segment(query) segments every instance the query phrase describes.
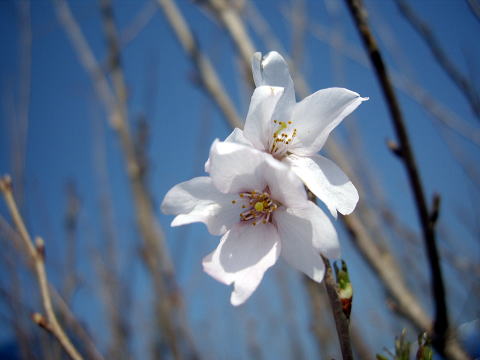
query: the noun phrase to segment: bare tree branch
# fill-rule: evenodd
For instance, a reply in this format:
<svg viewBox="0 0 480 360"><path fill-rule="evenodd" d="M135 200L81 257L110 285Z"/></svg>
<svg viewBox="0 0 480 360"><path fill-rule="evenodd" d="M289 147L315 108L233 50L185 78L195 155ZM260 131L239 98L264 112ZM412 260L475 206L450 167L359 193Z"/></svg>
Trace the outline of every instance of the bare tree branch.
<svg viewBox="0 0 480 360"><path fill-rule="evenodd" d="M53 308L50 291L48 284L45 266L45 245L42 238L37 238L34 244L27 230L22 217L18 210L16 202L13 196L11 179L7 176L0 178L0 191L4 197L5 201L22 240L28 250L29 257L33 261L41 294L44 309L47 317L45 318L40 313L33 317L35 322L49 331L56 338L70 358L74 360L82 360L83 358L74 346L58 321Z"/></svg>
<svg viewBox="0 0 480 360"><path fill-rule="evenodd" d="M164 237L160 227L154 216L149 193L141 177L141 167L136 156L135 146L129 129L127 109L127 91L123 74L120 64L120 49L117 30L113 20L112 10L109 1L102 2L102 15L109 51L114 92L111 88L81 30L73 16L67 3L63 0L55 0L57 15L72 43L82 64L89 74L96 91L105 106L111 126L118 136L125 160L126 168L130 183L136 208L136 215L138 227L144 243L144 250L142 254L152 278L157 300L155 305L156 318L166 338L171 351L176 359L180 358L182 349L188 353L187 357L196 357L192 341L189 337L183 313L183 302L178 288L175 281L173 267L169 257Z"/></svg>
<svg viewBox="0 0 480 360"><path fill-rule="evenodd" d="M170 25L181 45L192 61L200 75L201 81L207 92L215 101L229 123L234 128L242 128L242 122L236 111L232 101L227 95L211 63L201 50L190 28L175 4L173 0L157 0L158 5L163 11Z"/></svg>
<svg viewBox="0 0 480 360"><path fill-rule="evenodd" d="M479 120L480 118L480 96L471 82L461 73L443 50L434 34L425 22L417 16L404 0L395 0L396 3L401 13L419 35L428 47L437 62L443 69L454 83L459 89L468 101L474 113Z"/></svg>
<svg viewBox="0 0 480 360"><path fill-rule="evenodd" d="M438 351L444 354L448 328L448 317L445 290L438 252L436 245L434 223L431 219L416 163L402 115L392 84L376 42L369 28L366 17L366 13L361 0L345 0L354 19L360 36L368 53L378 79L381 85L389 108L396 133L400 143L401 158L407 172L416 203L418 214L422 227L423 235L431 270L432 282L432 295L436 305L436 313L434 325L434 337L433 341Z"/></svg>

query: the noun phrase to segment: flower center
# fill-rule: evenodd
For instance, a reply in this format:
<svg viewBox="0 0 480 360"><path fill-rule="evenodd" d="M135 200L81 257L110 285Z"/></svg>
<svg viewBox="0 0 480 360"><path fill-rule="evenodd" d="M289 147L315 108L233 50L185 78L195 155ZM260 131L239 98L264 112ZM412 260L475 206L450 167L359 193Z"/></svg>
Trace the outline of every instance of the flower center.
<svg viewBox="0 0 480 360"><path fill-rule="evenodd" d="M280 159L287 153L287 149L288 145L292 142L297 135L297 129L291 127L293 121L284 122L286 121L282 121L272 120L277 127L276 131L273 134L273 138L271 142L270 149L270 153L275 157Z"/></svg>
<svg viewBox="0 0 480 360"><path fill-rule="evenodd" d="M271 198L267 188L264 192L258 192L254 190L253 191L240 193L239 196L243 201L240 202L243 209L246 209L240 215L240 221L245 222L251 223L254 227L259 222L265 224L272 221L272 213L278 208L279 204L273 200ZM232 202L234 205L236 202L234 199Z"/></svg>

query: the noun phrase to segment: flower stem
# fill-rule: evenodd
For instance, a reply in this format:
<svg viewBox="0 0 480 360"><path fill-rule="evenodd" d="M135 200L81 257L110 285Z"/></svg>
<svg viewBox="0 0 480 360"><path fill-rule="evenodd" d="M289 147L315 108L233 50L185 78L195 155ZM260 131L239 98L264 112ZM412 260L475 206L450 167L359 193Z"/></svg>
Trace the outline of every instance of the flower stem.
<svg viewBox="0 0 480 360"><path fill-rule="evenodd" d="M353 356L349 328L349 320L343 310L342 303L339 294L339 289L333 276L332 272L332 268L328 259L322 256L326 269L324 282L330 302L335 322L338 337L342 354L343 360L353 360Z"/></svg>

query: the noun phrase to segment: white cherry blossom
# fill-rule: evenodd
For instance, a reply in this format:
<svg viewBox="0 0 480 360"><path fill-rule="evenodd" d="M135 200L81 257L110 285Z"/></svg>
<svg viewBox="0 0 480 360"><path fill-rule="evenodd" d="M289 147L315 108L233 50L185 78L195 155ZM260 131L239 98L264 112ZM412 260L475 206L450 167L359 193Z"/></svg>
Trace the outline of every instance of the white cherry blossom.
<svg viewBox="0 0 480 360"><path fill-rule="evenodd" d="M352 91L342 88L330 88L317 91L297 103L295 97L294 86L285 60L276 52L270 52L263 59L260 53L254 54L252 62L253 77L257 87L253 93L245 124L244 130L236 129L226 140L252 146L271 155L289 166L315 195L326 204L333 216L337 217L337 211L347 215L353 211L359 199L357 190L342 170L330 160L317 153L321 150L332 130L364 101L369 100Z"/></svg>
<svg viewBox="0 0 480 360"><path fill-rule="evenodd" d="M303 272L317 282L322 281L325 269L320 253L330 258L338 258L340 254L338 239L334 227L324 212L308 199L302 182L286 165L276 160L268 154L238 143L215 141L211 147L208 169L210 177L197 177L174 186L166 195L161 207L164 213L177 215L172 222L172 227L197 222L205 223L210 233L217 235L223 235L217 248L203 259L203 269L215 279L228 285L234 284L231 300L232 305L239 305L246 301L259 285L266 270L275 264L280 255L293 267Z"/></svg>

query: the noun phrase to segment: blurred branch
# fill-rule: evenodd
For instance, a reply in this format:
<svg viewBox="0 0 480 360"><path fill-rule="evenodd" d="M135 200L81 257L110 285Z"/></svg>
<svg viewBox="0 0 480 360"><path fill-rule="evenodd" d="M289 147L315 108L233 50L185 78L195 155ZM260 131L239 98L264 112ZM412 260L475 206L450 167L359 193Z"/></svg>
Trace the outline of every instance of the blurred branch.
<svg viewBox="0 0 480 360"><path fill-rule="evenodd" d="M12 143L13 149L13 176L17 185L19 185L15 190L20 207L23 201L24 173L28 132L31 85L32 40L31 8L29 0L24 0L19 2L20 14L20 49L19 64L20 68L19 77L19 100L17 113L18 115L16 121L12 123L16 127L15 139Z"/></svg>
<svg viewBox="0 0 480 360"><path fill-rule="evenodd" d="M153 18L157 11L157 7L155 5L152 1L146 1L130 23L121 33L121 47L124 48L136 38L140 33L150 22Z"/></svg>
<svg viewBox="0 0 480 360"><path fill-rule="evenodd" d="M426 111L442 124L450 130L466 139L477 146L480 146L480 131L475 127L463 120L456 114L436 99L417 83L402 72L397 72L393 70L390 73L395 86L405 94L424 107ZM329 29L319 24L313 24L310 28L313 35L319 40L324 42L341 53L346 57L365 67L370 68L370 64L365 56L355 44L344 41L340 41L333 35Z"/></svg>
<svg viewBox="0 0 480 360"><path fill-rule="evenodd" d="M250 79L250 83L253 84L252 79L249 75L250 73L250 61L255 51L255 47L247 32L243 22L238 14L238 10L227 0L197 0L201 5L205 5L214 15L223 27L225 27L229 32L236 48L241 57L245 72L246 78Z"/></svg>
<svg viewBox="0 0 480 360"><path fill-rule="evenodd" d="M98 252L94 252L90 257L94 263L100 276L102 286L100 288L101 293L110 328L107 354L108 358L119 359L130 359L131 355L128 345L130 330L128 316L130 312L128 287L133 283L127 280L123 284L119 273L117 257L118 227L115 221L111 190L108 177L108 163L104 140L103 124L96 119L91 119L94 130L94 153L96 154L94 164L95 172L98 176L99 182L98 186L100 194L99 204L101 216L102 238L102 249ZM133 262L135 257L130 257Z"/></svg>
<svg viewBox="0 0 480 360"><path fill-rule="evenodd" d="M414 13L404 0L395 0L396 3L401 13L422 39L432 53L434 58L443 69L469 102L472 110L478 119L480 119L480 98L478 93L473 85L456 67L443 50L434 34L427 24Z"/></svg>
<svg viewBox="0 0 480 360"><path fill-rule="evenodd" d="M448 328L448 316L445 291L438 252L435 241L435 222L431 220L431 216L429 212L413 152L400 108L393 89L391 82L375 40L369 28L366 17L366 12L360 0L345 0L354 19L359 33L362 39L383 90L391 115L397 136L400 142L401 158L405 166L416 203L418 214L422 227L423 235L431 270L432 282L432 295L436 305L436 313L434 325L434 343L439 353L444 354Z"/></svg>
<svg viewBox="0 0 480 360"><path fill-rule="evenodd" d="M42 315L38 313L34 313L34 321L39 325L47 330L56 338L70 358L74 360L81 360L83 359L68 337L58 321L52 305L51 296L48 284L45 266L45 245L43 239L39 237L33 242L27 230L22 217L18 210L12 191L12 184L9 176L0 177L0 191L4 197L6 203L13 220L22 239L28 251L29 258L33 261L41 294L44 309L47 317L46 318Z"/></svg>
<svg viewBox="0 0 480 360"><path fill-rule="evenodd" d="M165 240L160 227L154 216L149 193L141 177L140 166L136 157L135 146L128 125L126 104L127 100L127 91L123 74L120 65L120 59L118 33L114 23L112 10L109 1L102 1L102 18L109 49L109 59L115 93L111 88L81 30L65 0L55 0L57 15L72 43L82 64L89 74L96 91L105 106L111 126L119 138L125 161L136 210L136 217L139 230L144 243L143 257L152 278L157 301L155 305L156 319L160 322L160 326L168 340L168 346L175 358L179 357L181 348L186 349L194 356L193 345L188 337L187 329L183 319L181 295L175 282L173 267L167 251ZM179 346L181 340L183 347Z"/></svg>
<svg viewBox="0 0 480 360"><path fill-rule="evenodd" d="M295 0L291 6L291 25L292 29L291 40L292 57L291 61L294 65L294 69L300 68L304 59L305 47L306 32L307 24L306 7L305 0ZM250 56L250 62L252 57Z"/></svg>
<svg viewBox="0 0 480 360"><path fill-rule="evenodd" d="M183 16L175 4L173 0L157 0L157 4L162 10L177 38L181 44L184 50L189 57L196 68L200 76L201 82L206 91L212 98L220 109L232 128L242 128L242 123L231 100L228 96L215 71L210 61L201 50L198 43Z"/></svg>
<svg viewBox="0 0 480 360"><path fill-rule="evenodd" d="M66 270L64 278L63 294L66 302L70 303L78 283L78 277L76 273L76 246L77 242L76 239L78 220L78 214L80 210L80 200L77 193L74 181L69 181L66 185L67 206L64 219L64 223L66 235L66 252L65 256L66 260Z"/></svg>
<svg viewBox="0 0 480 360"><path fill-rule="evenodd" d="M480 2L479 4L478 0L466 0L468 5L471 10L472 14L476 17L476 19L480 21Z"/></svg>
<svg viewBox="0 0 480 360"><path fill-rule="evenodd" d="M182 352L187 351L188 356L195 357L193 345L188 338L186 326L180 321L179 312L183 311L181 297L175 279L173 267L168 252L164 236L154 216L150 196L142 177L142 168L128 124L127 95L127 88L121 62L120 46L117 28L114 20L113 9L110 0L100 0L102 20L109 54L111 74L116 101L116 110L114 128L118 135L125 158L129 177L137 210L136 214L140 232L144 240L145 250L143 254L147 265L154 278L154 285L157 298L156 305L156 315L160 323L161 328L166 339L166 343L175 359L183 358ZM156 349L156 357L163 356L161 349Z"/></svg>

